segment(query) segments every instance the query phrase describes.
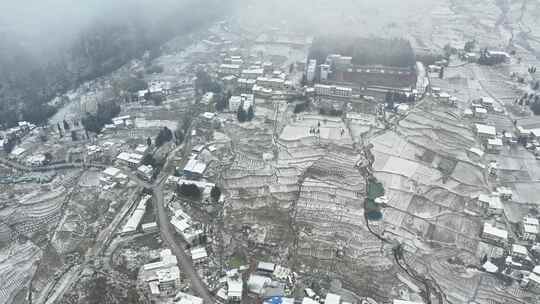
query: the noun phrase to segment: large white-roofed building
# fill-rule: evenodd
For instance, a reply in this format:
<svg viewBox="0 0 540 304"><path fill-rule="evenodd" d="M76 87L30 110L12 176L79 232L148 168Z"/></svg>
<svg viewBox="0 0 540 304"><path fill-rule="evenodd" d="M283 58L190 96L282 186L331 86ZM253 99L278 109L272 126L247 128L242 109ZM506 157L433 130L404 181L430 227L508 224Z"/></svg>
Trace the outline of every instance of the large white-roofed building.
<svg viewBox="0 0 540 304"><path fill-rule="evenodd" d="M523 240L530 241L535 241L537 237L540 232L540 224L538 218L535 218L531 216L527 216L523 218L523 221L521 227L521 236Z"/></svg>
<svg viewBox="0 0 540 304"><path fill-rule="evenodd" d="M505 244L508 240L508 232L504 229L498 228L489 223L484 223L482 235L482 237L499 243Z"/></svg>
<svg viewBox="0 0 540 304"><path fill-rule="evenodd" d="M150 195L146 195L141 198L141 199L135 210L133 212L131 216L126 223L123 228L121 233L124 234L128 234L136 232L137 229L146 211L146 205L149 200L150 200L151 196Z"/></svg>
<svg viewBox="0 0 540 304"><path fill-rule="evenodd" d="M206 164L203 162L199 160L192 158L187 163L183 170L183 174L188 178L201 179L206 169Z"/></svg>
<svg viewBox="0 0 540 304"><path fill-rule="evenodd" d="M495 138L496 134L496 128L493 126L482 124L475 124L475 131L479 138L483 140L487 140L491 138Z"/></svg>

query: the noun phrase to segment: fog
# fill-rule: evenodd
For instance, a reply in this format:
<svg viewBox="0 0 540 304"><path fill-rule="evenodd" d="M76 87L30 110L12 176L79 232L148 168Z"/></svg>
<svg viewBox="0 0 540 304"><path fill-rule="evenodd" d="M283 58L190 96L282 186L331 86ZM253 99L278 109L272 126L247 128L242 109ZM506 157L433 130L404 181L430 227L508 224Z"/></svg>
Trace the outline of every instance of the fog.
<svg viewBox="0 0 540 304"><path fill-rule="evenodd" d="M78 36L80 32L97 23L110 23L121 24L136 20L142 24L148 24L169 16L192 0L59 0L40 0L18 1L9 0L0 2L0 35L8 41L7 45L14 44L24 47L25 51L35 55L54 56L58 50L69 46ZM200 1L203 7L205 1Z"/></svg>
<svg viewBox="0 0 540 304"><path fill-rule="evenodd" d="M25 51L36 56L40 61L50 59L56 55L58 50L69 46L77 38L81 31L96 23L108 23L123 24L135 21L142 26L150 26L164 18L169 18L189 2L194 3L199 10L212 9L215 1L199 0L44 0L16 1L6 0L0 2L0 36L4 42L4 50L13 44L23 47ZM323 0L299 0L295 1L273 0L250 0L224 1L230 9L229 13L246 27L256 28L267 27L277 27L289 30L317 33L352 33L362 35L378 34L400 36L404 35L415 22L412 17L421 15L423 10L441 1L438 0L339 0L335 1Z"/></svg>
<svg viewBox="0 0 540 304"><path fill-rule="evenodd" d="M336 1L320 0L304 0L294 1L268 0L262 1L253 0L244 2L237 9L238 18L252 27L264 25L297 31L328 34L348 34L364 36L374 35L381 36L401 36L406 35L410 28L421 21L420 17L432 7L441 4L442 0L340 0Z"/></svg>

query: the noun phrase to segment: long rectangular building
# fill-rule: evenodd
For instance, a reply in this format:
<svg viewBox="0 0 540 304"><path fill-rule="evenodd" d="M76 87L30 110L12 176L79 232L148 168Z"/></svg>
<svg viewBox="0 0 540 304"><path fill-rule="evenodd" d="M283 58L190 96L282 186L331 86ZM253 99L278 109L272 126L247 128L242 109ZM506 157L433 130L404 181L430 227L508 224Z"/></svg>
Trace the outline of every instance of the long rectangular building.
<svg viewBox="0 0 540 304"><path fill-rule="evenodd" d="M329 85L317 84L315 86L315 91L316 95L324 96L339 97L347 98L352 96L352 88Z"/></svg>
<svg viewBox="0 0 540 304"><path fill-rule="evenodd" d="M135 232L139 225L145 213L146 209L146 205L149 200L150 200L151 196L149 195L144 195L135 210L124 226L121 233L123 234L127 234Z"/></svg>

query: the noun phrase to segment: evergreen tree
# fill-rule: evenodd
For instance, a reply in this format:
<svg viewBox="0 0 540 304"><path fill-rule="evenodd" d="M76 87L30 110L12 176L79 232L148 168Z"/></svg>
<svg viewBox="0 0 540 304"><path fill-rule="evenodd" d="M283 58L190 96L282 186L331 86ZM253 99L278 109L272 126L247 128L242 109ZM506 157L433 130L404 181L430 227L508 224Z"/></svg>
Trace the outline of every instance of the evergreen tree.
<svg viewBox="0 0 540 304"><path fill-rule="evenodd" d="M390 110L394 110L395 96L394 92L387 92L387 95L388 99L386 103L387 103L387 109Z"/></svg>
<svg viewBox="0 0 540 304"><path fill-rule="evenodd" d="M44 160L44 165L46 165L50 164L53 158L52 154L50 152L46 152L45 154L44 152L45 162Z"/></svg>
<svg viewBox="0 0 540 304"><path fill-rule="evenodd" d="M63 137L62 130L59 123L57 123L57 127L59 134L60 138L62 138Z"/></svg>
<svg viewBox="0 0 540 304"><path fill-rule="evenodd" d="M247 116L247 120L250 121L254 118L254 113L253 106L250 106L248 109Z"/></svg>
<svg viewBox="0 0 540 304"><path fill-rule="evenodd" d="M302 87L303 87L307 85L307 78L305 74L302 75L301 84L300 82L301 86Z"/></svg>
<svg viewBox="0 0 540 304"><path fill-rule="evenodd" d="M467 41L464 46L464 51L466 52L470 52L475 49L476 41L474 40L470 40L472 41Z"/></svg>
<svg viewBox="0 0 540 304"><path fill-rule="evenodd" d="M240 105L237 111L237 117L238 121L242 123L246 121L247 119L247 114L242 105Z"/></svg>
<svg viewBox="0 0 540 304"><path fill-rule="evenodd" d="M142 162L143 165L149 165L154 166L155 164L155 160L151 154L145 154L141 162Z"/></svg>
<svg viewBox="0 0 540 304"><path fill-rule="evenodd" d="M185 136L181 128L177 128L177 130L175 132L176 144L179 145L184 141Z"/></svg>
<svg viewBox="0 0 540 304"><path fill-rule="evenodd" d="M219 187L215 185L211 190L211 192L210 194L213 201L216 202L218 201L221 195L221 191Z"/></svg>
<svg viewBox="0 0 540 304"><path fill-rule="evenodd" d="M75 131L71 131L71 135L72 141L77 141L78 139L77 132Z"/></svg>
<svg viewBox="0 0 540 304"><path fill-rule="evenodd" d="M149 137L148 137L146 142L148 147L150 147L152 144L152 139Z"/></svg>
<svg viewBox="0 0 540 304"><path fill-rule="evenodd" d="M194 184L187 184L183 183L182 185L178 185L177 188L177 193L183 196L194 198L199 198L201 194L201 192L199 188Z"/></svg>

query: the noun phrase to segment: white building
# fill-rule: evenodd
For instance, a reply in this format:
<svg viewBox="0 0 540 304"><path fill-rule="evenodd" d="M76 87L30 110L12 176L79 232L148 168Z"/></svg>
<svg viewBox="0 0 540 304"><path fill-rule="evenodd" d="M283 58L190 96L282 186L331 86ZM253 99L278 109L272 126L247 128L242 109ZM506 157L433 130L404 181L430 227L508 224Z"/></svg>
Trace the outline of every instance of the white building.
<svg viewBox="0 0 540 304"><path fill-rule="evenodd" d="M330 73L330 65L326 64L321 64L320 67L320 77L321 81L325 81L327 80Z"/></svg>
<svg viewBox="0 0 540 304"><path fill-rule="evenodd" d="M219 73L229 75L237 75L240 73L241 67L240 65L236 64L221 64L219 67Z"/></svg>
<svg viewBox="0 0 540 304"><path fill-rule="evenodd" d="M486 145L486 149L492 153L500 153L503 147L503 143L501 138L489 138L487 141Z"/></svg>
<svg viewBox="0 0 540 304"><path fill-rule="evenodd" d="M256 83L256 79L240 78L237 81L237 85L239 89L243 92L250 92L252 91L254 86Z"/></svg>
<svg viewBox="0 0 540 304"><path fill-rule="evenodd" d="M261 68L256 68L254 69L244 69L241 74L242 78L251 79L256 79L259 77L263 76L264 72L265 71Z"/></svg>
<svg viewBox="0 0 540 304"><path fill-rule="evenodd" d="M327 304L340 304L341 300L341 296L336 294L330 293L329 292L326 296L324 303Z"/></svg>
<svg viewBox="0 0 540 304"><path fill-rule="evenodd" d="M489 109L493 109L495 102L496 101L492 98L487 96L485 96L481 98L481 102L483 106Z"/></svg>
<svg viewBox="0 0 540 304"><path fill-rule="evenodd" d="M302 300L302 304L320 304L319 301L317 301L309 297L304 297Z"/></svg>
<svg viewBox="0 0 540 304"><path fill-rule="evenodd" d="M271 274L274 272L276 266L274 263L266 262L259 262L257 265L257 271L260 271L265 272Z"/></svg>
<svg viewBox="0 0 540 304"><path fill-rule="evenodd" d="M311 60L309 60L306 70L306 80L309 82L313 82L315 78L317 65L317 61L313 59Z"/></svg>
<svg viewBox="0 0 540 304"><path fill-rule="evenodd" d="M176 232L182 236L189 244L196 244L200 238L203 234L203 230L195 228L191 219L189 216L180 210L177 210L174 217L172 217L170 222L174 227Z"/></svg>
<svg viewBox="0 0 540 304"><path fill-rule="evenodd" d="M474 110L474 116L477 118L483 119L486 118L487 114L487 110L485 108L481 107L475 107Z"/></svg>
<svg viewBox="0 0 540 304"><path fill-rule="evenodd" d="M493 126L482 124L475 124L475 130L480 139L485 140L492 138L495 138L496 134L496 128Z"/></svg>
<svg viewBox="0 0 540 304"><path fill-rule="evenodd" d="M484 223L483 229L482 236L483 237L490 240L501 243L506 243L508 240L508 233L506 230L495 227L489 223Z"/></svg>
<svg viewBox="0 0 540 304"><path fill-rule="evenodd" d="M117 157L116 157L119 162L132 168L137 168L140 164L143 158L143 155L136 153L121 152Z"/></svg>
<svg viewBox="0 0 540 304"><path fill-rule="evenodd" d="M206 248L202 247L197 247L199 248L192 248L190 252L191 254L192 262L196 265L201 264L206 262L208 258L208 254L207 253Z"/></svg>
<svg viewBox="0 0 540 304"><path fill-rule="evenodd" d="M140 144L135 148L135 152L139 153L140 154L144 154L146 153L148 149L148 145Z"/></svg>
<svg viewBox="0 0 540 304"><path fill-rule="evenodd" d="M249 292L253 293L257 295L262 295L264 291L264 288L272 282L272 279L266 276L259 275L255 274L251 274L248 280L247 285Z"/></svg>
<svg viewBox="0 0 540 304"><path fill-rule="evenodd" d="M158 224L155 222L151 222L149 223L145 223L141 225L142 230L146 233L155 232L159 230Z"/></svg>
<svg viewBox="0 0 540 304"><path fill-rule="evenodd" d="M196 159L193 158L188 161L183 170L183 174L188 178L193 178L198 179L202 177L207 167L205 163Z"/></svg>
<svg viewBox="0 0 540 304"><path fill-rule="evenodd" d="M258 77L256 81L256 84L265 88L270 88L276 90L283 90L285 87L285 80L280 78L276 78Z"/></svg>
<svg viewBox="0 0 540 304"><path fill-rule="evenodd" d="M159 288L160 292L170 296L175 294L177 289L180 284L180 271L177 266L173 266L173 267L156 270L156 274Z"/></svg>
<svg viewBox="0 0 540 304"><path fill-rule="evenodd" d="M242 298L243 290L243 283L240 277L232 278L234 277L228 277L226 282L227 284L227 300L233 302L241 302Z"/></svg>
<svg viewBox="0 0 540 304"><path fill-rule="evenodd" d="M538 219L529 216L525 216L523 220L522 225L522 239L528 241L535 241L537 237L540 232L540 223Z"/></svg>
<svg viewBox="0 0 540 304"><path fill-rule="evenodd" d="M513 195L513 191L509 188L505 187L497 187L497 192L499 195L501 199L506 200L511 200Z"/></svg>
<svg viewBox="0 0 540 304"><path fill-rule="evenodd" d="M340 97L344 97L344 98L352 96L352 88L336 86L331 85L315 84L314 89L315 87L315 92L317 95L324 96Z"/></svg>
<svg viewBox="0 0 540 304"><path fill-rule="evenodd" d="M424 302L418 302L414 301L402 300L394 299L393 302L393 304L424 304Z"/></svg>
<svg viewBox="0 0 540 304"><path fill-rule="evenodd" d="M142 165L137 168L137 175L138 175L142 178L148 181L152 180L153 168L151 165Z"/></svg>
<svg viewBox="0 0 540 304"><path fill-rule="evenodd" d="M41 154L36 154L38 155L33 155L29 157L26 159L26 163L30 166L41 166L45 163L46 159L45 155Z"/></svg>
<svg viewBox="0 0 540 304"><path fill-rule="evenodd" d="M26 149L19 147L17 147L11 151L9 158L12 159L19 159L24 155L22 154L26 153Z"/></svg>
<svg viewBox="0 0 540 304"><path fill-rule="evenodd" d="M493 194L480 194L478 198L478 200L482 208L486 209L489 215L490 214L500 215L502 214L504 210L499 194L497 193Z"/></svg>
<svg viewBox="0 0 540 304"><path fill-rule="evenodd" d="M146 195L141 198L141 200L124 226L121 233L123 235L136 232L136 230L140 223L146 211L146 205L149 200L150 200L151 196L150 195Z"/></svg>
<svg viewBox="0 0 540 304"><path fill-rule="evenodd" d="M252 94L242 94L239 96L231 96L230 100L229 101L229 110L230 112L234 112L238 111L239 107L242 106L242 108L246 111L252 106L254 105L254 95Z"/></svg>
<svg viewBox="0 0 540 304"><path fill-rule="evenodd" d="M512 247L512 252L511 250L512 257L522 259L527 259L528 257L528 252L526 247L518 244L513 244Z"/></svg>
<svg viewBox="0 0 540 304"><path fill-rule="evenodd" d="M120 170L114 167L107 167L102 173L100 178L100 182L110 185L116 182L122 182L128 179L127 175L123 174Z"/></svg>
<svg viewBox="0 0 540 304"><path fill-rule="evenodd" d="M178 292L175 297L175 304L203 304L204 300L202 298L198 297L188 294L182 292Z"/></svg>

